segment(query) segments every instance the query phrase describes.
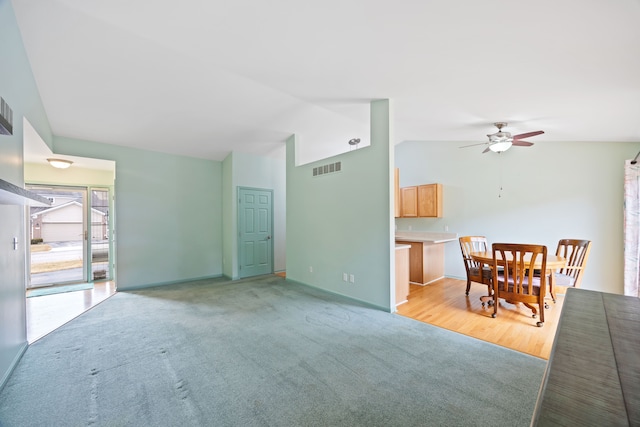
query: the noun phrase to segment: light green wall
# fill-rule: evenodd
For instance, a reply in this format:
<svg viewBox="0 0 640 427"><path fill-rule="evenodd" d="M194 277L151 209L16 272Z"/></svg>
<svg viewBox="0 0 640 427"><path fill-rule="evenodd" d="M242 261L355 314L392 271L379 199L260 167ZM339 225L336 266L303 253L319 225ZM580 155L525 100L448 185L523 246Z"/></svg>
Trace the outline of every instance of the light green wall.
<svg viewBox="0 0 640 427"><path fill-rule="evenodd" d="M235 249L235 237L237 233L234 224L234 210L233 206L235 197L233 189L234 185L233 168L233 152L224 159L222 166L222 170L223 182L222 186L223 208L223 273L226 277L233 278L238 277L237 270L237 255Z"/></svg>
<svg viewBox="0 0 640 427"><path fill-rule="evenodd" d="M116 162L116 177L115 188L117 284L119 290L129 289L222 275L222 162L197 159L67 138L55 137L53 151L60 154L111 160Z"/></svg>
<svg viewBox="0 0 640 427"><path fill-rule="evenodd" d="M31 123L44 140L47 145L51 146L51 131L26 54L11 4L8 0L0 0L0 95L7 103L13 111L13 136L0 135L0 178L20 186L23 182L23 117L27 117Z"/></svg>
<svg viewBox="0 0 640 427"><path fill-rule="evenodd" d="M23 117L27 117L34 127L43 137L47 143L51 144L51 132L27 58L11 4L8 0L0 0L0 95L13 110L13 136L0 135L0 178L18 186L23 186ZM26 338L25 289L26 277L26 248L27 241L25 207L13 205L0 205L0 387L3 385L27 345ZM12 241L15 236L18 240L18 250L13 250Z"/></svg>
<svg viewBox="0 0 640 427"><path fill-rule="evenodd" d="M223 186L224 250L224 275L235 279L239 277L237 235L238 226L237 221L237 187L247 187L273 190L273 208L274 212L273 225L273 257L274 271L283 271L285 267L286 227L286 165L284 160L271 157L264 157L243 153L233 152L223 161Z"/></svg>
<svg viewBox="0 0 640 427"><path fill-rule="evenodd" d="M490 242L515 242L545 244L553 254L560 238L592 239L592 249L582 284L583 288L613 293L623 293L623 160L633 158L640 148L640 143L571 142L567 143L536 142L531 148L515 147L501 154L481 153L484 147L460 149L456 143L405 142L396 146L396 164L399 168L401 186L438 182L443 184L444 202L443 218L397 219L398 230L406 230L443 231L445 226L459 235L486 235ZM445 276L463 278L465 274L458 242L446 243ZM504 190L499 198L501 185Z"/></svg>
<svg viewBox="0 0 640 427"><path fill-rule="evenodd" d="M11 182L17 185L22 178L22 165L23 117L27 118L31 124L47 145L51 147L52 133L32 72L21 37L10 1L6 0L0 0L0 94L13 110L13 120L14 132L13 136L0 136L2 150L0 160L0 165L2 172L1 178ZM5 166L17 167L18 171L5 168ZM9 144L12 148L11 153L5 150Z"/></svg>
<svg viewBox="0 0 640 427"><path fill-rule="evenodd" d="M392 193L393 157L391 119L391 107L388 100L371 102L371 145L324 160L299 166L295 166L296 150L295 135L287 140L287 279L359 300L386 310L392 310L391 293L393 270ZM312 176L313 167L337 161L342 162L342 172L316 177ZM355 275L355 284L342 281L342 276L344 272Z"/></svg>

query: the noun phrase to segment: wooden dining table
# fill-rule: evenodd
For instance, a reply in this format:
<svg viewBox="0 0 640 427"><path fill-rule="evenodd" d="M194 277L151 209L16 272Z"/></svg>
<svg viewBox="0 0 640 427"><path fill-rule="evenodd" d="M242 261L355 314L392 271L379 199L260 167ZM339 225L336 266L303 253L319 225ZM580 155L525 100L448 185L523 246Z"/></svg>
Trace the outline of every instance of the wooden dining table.
<svg viewBox="0 0 640 427"><path fill-rule="evenodd" d="M553 255L547 255L546 267L549 278L549 291L554 302L556 299L554 291L555 278L554 271L565 266L567 261L564 257ZM493 255L492 251L485 251L481 252L471 252L470 256L474 261L491 266L493 266ZM540 269L542 266L542 257L536 257L534 264L534 268ZM501 253L497 252L498 260L497 258L498 265L504 266L504 262L501 258ZM511 261L511 254L507 252L507 261ZM530 255L525 256L525 261L530 260Z"/></svg>

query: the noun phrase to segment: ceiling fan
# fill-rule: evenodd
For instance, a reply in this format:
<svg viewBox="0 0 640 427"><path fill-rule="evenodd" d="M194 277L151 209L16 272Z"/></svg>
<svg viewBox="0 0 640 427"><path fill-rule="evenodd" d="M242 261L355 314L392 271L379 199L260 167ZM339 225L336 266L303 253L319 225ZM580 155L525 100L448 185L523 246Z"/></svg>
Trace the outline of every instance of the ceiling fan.
<svg viewBox="0 0 640 427"><path fill-rule="evenodd" d="M498 132L492 134L488 134L489 142L468 145L459 148L463 148L480 145L489 145L483 152L484 153L491 151L499 153L507 150L512 146L530 146L534 144L522 139L539 135L544 133L544 131L535 131L512 136L511 133L501 130L509 124L505 122L497 122L493 124L498 128Z"/></svg>

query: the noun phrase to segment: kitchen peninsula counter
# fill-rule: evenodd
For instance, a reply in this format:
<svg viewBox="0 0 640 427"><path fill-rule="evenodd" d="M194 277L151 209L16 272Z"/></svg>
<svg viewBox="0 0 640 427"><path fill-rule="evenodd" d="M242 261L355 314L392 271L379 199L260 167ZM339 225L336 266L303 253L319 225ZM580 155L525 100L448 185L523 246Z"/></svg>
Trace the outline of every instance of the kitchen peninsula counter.
<svg viewBox="0 0 640 427"><path fill-rule="evenodd" d="M444 243L457 240L458 238L456 233L425 232L414 231L395 231L395 237L396 241L411 242L441 243Z"/></svg>
<svg viewBox="0 0 640 427"><path fill-rule="evenodd" d="M458 239L457 233L420 232L416 231L397 231L395 235L396 244L406 244L410 246L410 282L415 284L424 285L434 282L440 279L444 278L444 244Z"/></svg>

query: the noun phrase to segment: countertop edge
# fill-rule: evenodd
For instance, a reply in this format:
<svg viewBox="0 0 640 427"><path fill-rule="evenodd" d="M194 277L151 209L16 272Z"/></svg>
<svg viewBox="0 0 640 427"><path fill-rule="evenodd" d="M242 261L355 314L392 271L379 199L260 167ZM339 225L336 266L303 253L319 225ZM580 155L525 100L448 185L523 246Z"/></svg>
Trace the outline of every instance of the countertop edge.
<svg viewBox="0 0 640 427"><path fill-rule="evenodd" d="M395 240L398 241L432 243L434 244L445 243L458 240L458 237L456 233L448 233L426 232L403 232L395 232Z"/></svg>

